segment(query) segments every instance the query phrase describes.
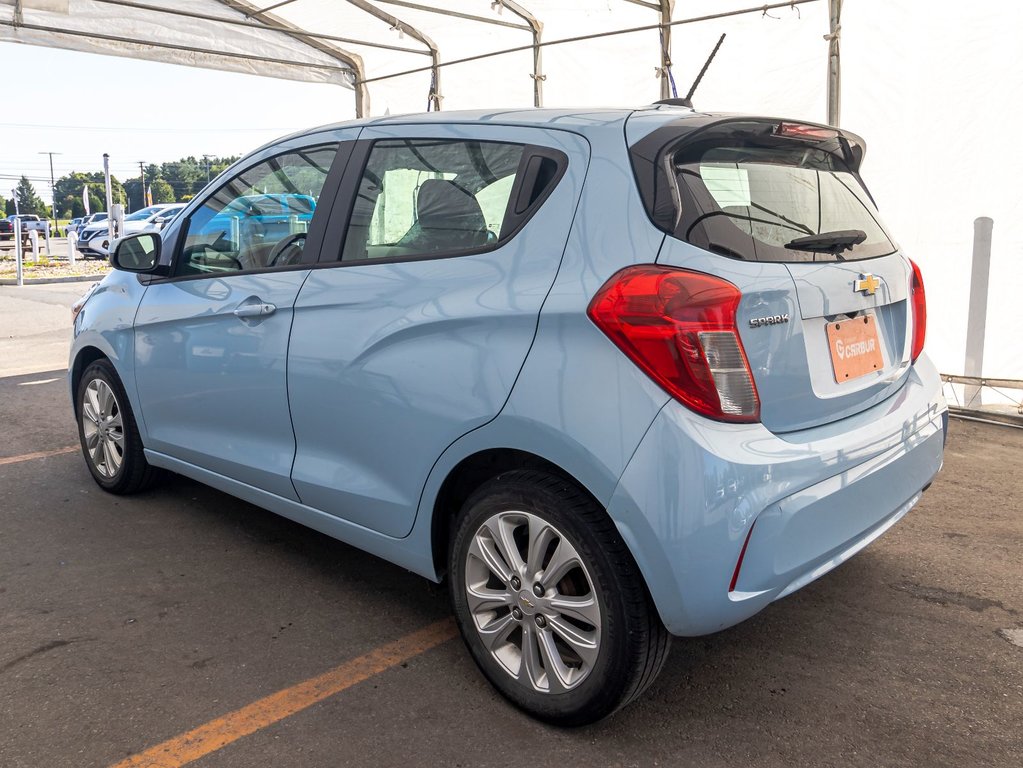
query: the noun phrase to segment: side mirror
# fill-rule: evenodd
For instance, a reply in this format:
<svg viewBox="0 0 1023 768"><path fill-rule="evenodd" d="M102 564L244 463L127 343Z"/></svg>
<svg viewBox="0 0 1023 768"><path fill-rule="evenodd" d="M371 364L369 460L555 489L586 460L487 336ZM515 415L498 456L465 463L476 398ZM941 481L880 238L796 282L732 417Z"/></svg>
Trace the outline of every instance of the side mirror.
<svg viewBox="0 0 1023 768"><path fill-rule="evenodd" d="M120 270L143 274L164 275L169 273L168 266L159 264L161 249L161 239L158 233L145 232L128 235L116 240L112 249L110 260L113 267Z"/></svg>

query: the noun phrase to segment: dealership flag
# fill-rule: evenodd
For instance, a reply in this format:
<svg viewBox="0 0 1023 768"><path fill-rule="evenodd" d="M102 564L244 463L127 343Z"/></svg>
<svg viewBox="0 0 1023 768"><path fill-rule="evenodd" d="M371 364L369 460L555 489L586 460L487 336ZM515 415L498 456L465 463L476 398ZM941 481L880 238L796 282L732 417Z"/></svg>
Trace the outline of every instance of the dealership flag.
<svg viewBox="0 0 1023 768"><path fill-rule="evenodd" d="M88 186L83 184L83 191L82 195L83 199L84 211L86 216L90 215L90 211L88 191Z"/></svg>

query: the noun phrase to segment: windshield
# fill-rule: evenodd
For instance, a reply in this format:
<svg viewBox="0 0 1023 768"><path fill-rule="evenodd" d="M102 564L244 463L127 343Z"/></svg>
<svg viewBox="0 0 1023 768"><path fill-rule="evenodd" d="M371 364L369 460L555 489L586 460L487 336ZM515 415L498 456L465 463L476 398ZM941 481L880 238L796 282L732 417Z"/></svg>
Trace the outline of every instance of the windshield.
<svg viewBox="0 0 1023 768"><path fill-rule="evenodd" d="M163 208L156 206L151 206L135 212L125 217L125 221L143 221L148 219L158 213Z"/></svg>
<svg viewBox="0 0 1023 768"><path fill-rule="evenodd" d="M897 250L881 224L878 213L858 177L834 154L807 144L792 142L787 146L734 146L700 147L697 153L680 152L674 163L682 210L680 236L694 245L732 257L758 261L827 261L877 257ZM824 239L813 236L855 231L857 242L829 251L814 244Z"/></svg>

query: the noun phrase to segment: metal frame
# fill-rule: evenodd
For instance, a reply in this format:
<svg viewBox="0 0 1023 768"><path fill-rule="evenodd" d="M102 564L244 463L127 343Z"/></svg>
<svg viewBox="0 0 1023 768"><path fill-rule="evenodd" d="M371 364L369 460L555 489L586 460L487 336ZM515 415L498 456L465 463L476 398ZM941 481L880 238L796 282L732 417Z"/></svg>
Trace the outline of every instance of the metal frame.
<svg viewBox="0 0 1023 768"><path fill-rule="evenodd" d="M531 77L534 81L534 106L541 107L543 99L542 83L547 79L542 70L542 36L543 24L529 11L513 0L492 0L491 8L500 7L507 8L510 12L523 20L526 24L519 24L418 3L407 0L375 0L379 3L399 6L424 12L509 28L518 29L530 32L532 37L533 69ZM664 0L669 3L675 0ZM435 76L439 79L439 74Z"/></svg>
<svg viewBox="0 0 1023 768"><path fill-rule="evenodd" d="M430 68L431 74L431 84L428 96L428 106L427 111L439 111L442 98L440 79L440 62L439 49L432 39L410 24L399 19L395 16L375 6L367 0L345 0L346 2L388 24L391 28L403 33L408 33L412 38L417 40L428 48L432 63ZM363 80L356 84L365 87L367 81Z"/></svg>
<svg viewBox="0 0 1023 768"><path fill-rule="evenodd" d="M515 0L478 0L490 3L491 9L507 9L519 19L520 23L445 8L434 0L343 0L419 42L426 50L351 37L323 34L297 26L270 12L298 3L302 0L215 0L239 16L233 18L135 0L96 0L106 4L190 18L209 23L235 25L288 36L337 61L341 66L309 61L286 61L252 54L204 49L198 47L64 29L58 25L24 24L21 0L14 0L12 20L0 20L0 24L58 34L88 37L160 48L315 69L341 71L354 89L356 116L365 118L370 112L369 83L428 71L432 75L427 110L439 110L443 101L440 68L522 51L532 52L533 103L537 108L543 106L543 83L546 79L541 55L544 47L657 29L660 37L660 59L658 68L661 99L672 97L671 30L676 26L750 13L763 13L776 8L793 8L802 4L821 0L791 0L672 21L675 0L624 0L659 13L659 22L655 24L570 37L544 42L542 38L544 25L535 15ZM380 8L381 4L530 32L531 44L442 62L438 45L424 31ZM338 43L430 56L430 66L406 69L398 72L368 76L362 56L340 47ZM839 37L842 0L828 0L830 23L828 62L828 122L838 124L840 105Z"/></svg>
<svg viewBox="0 0 1023 768"><path fill-rule="evenodd" d="M839 127L841 107L841 79L840 56L841 14L843 0L829 0L829 33L824 39L829 43L828 54L827 87L827 124Z"/></svg>
<svg viewBox="0 0 1023 768"><path fill-rule="evenodd" d="M496 0L497 4L504 7L526 22L531 33L533 44L533 71L531 75L534 82L534 106L538 108L543 106L543 83L546 79L542 66L542 38L543 24L533 14L513 0Z"/></svg>
<svg viewBox="0 0 1023 768"><path fill-rule="evenodd" d="M354 74L353 86L355 91L355 102L356 114L359 118L368 115L370 106L369 93L364 81L365 67L361 56L337 48L309 35L278 17L261 10L244 0L218 0L221 4L237 12L261 22L291 29L284 33L319 51L347 64L352 70Z"/></svg>
<svg viewBox="0 0 1023 768"><path fill-rule="evenodd" d="M656 68L657 75L660 80L660 99L666 99L671 98L676 95L673 91L673 83L671 53L671 26L675 0L659 0L655 2L648 0L624 0L627 2L654 10L659 14L660 22L660 66Z"/></svg>

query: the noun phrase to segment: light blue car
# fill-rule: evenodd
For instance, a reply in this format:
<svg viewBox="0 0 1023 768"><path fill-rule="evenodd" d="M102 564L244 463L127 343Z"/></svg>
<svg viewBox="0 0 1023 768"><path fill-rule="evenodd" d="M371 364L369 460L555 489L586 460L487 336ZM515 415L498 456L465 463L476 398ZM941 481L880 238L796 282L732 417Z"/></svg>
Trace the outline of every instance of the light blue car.
<svg viewBox="0 0 1023 768"><path fill-rule="evenodd" d="M97 484L114 494L136 492L170 469L354 545L432 580L446 579L464 641L483 674L513 703L544 721L568 725L593 722L639 696L664 665L671 635L702 635L734 625L833 569L886 531L913 507L941 467L948 418L937 372L923 352L927 309L920 272L891 239L859 175L865 144L854 133L770 118L716 115L661 103L640 109L455 112L367 120L320 128L274 142L236 163L161 232L126 236L114 248L114 271L77 306L69 379L84 455ZM271 229L231 214L255 196L270 199L307 199L308 217L288 216Z"/></svg>

